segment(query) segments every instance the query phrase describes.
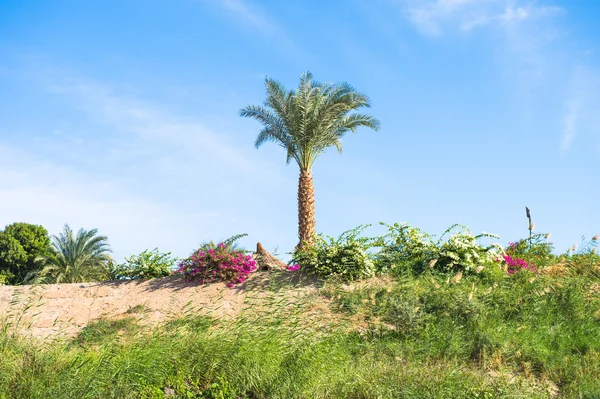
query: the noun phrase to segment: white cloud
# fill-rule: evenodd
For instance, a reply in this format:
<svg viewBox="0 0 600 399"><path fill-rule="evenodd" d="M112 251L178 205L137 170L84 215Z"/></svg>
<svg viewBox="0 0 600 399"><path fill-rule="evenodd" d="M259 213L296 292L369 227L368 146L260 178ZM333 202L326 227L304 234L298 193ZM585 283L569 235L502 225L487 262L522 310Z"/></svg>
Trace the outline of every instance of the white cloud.
<svg viewBox="0 0 600 399"><path fill-rule="evenodd" d="M570 149L575 139L580 135L585 140L592 140L593 135L600 133L600 70L583 67L575 67L569 83L569 93L567 99L564 104L564 112L562 120L562 132L561 147L564 151Z"/></svg>
<svg viewBox="0 0 600 399"><path fill-rule="evenodd" d="M284 30L274 19L270 17L268 13L254 2L247 0L199 0L199 2L210 6L217 7L236 21L251 28L260 33L271 36L276 36L280 37L285 36Z"/></svg>
<svg viewBox="0 0 600 399"><path fill-rule="evenodd" d="M484 26L513 24L530 19L550 16L560 12L560 7L539 6L534 3L522 4L513 0L437 0L433 1L423 0L406 0L399 3L409 21L422 33L426 35L436 36L451 31L458 31L467 32Z"/></svg>
<svg viewBox="0 0 600 399"><path fill-rule="evenodd" d="M18 221L44 225L51 233L56 234L62 229L63 224L68 223L73 229L86 228L98 228L100 234L107 235L117 258L151 247L158 246L164 249L170 249L185 255L198 242L183 237L194 237L194 228L187 220L192 219L198 224L214 226L221 215L217 212L208 212L189 215L160 202L133 193L111 179L101 179L88 173L79 172L73 168L39 160L24 151L11 146L3 145L0 149L0 209L4 210L0 219L1 226Z"/></svg>
<svg viewBox="0 0 600 399"><path fill-rule="evenodd" d="M295 182L283 176L295 172L292 167L286 170L283 155L275 165L264 159L265 150L257 151L252 147L253 136L244 144L237 144L229 132L214 132L196 119L171 112L158 104L141 100L110 86L84 79L67 79L61 84L52 84L51 91L58 101L73 111L83 111L83 121L73 117L69 131L58 129L49 122L45 129L14 141L0 138L0 220L0 227L18 220L43 225L53 234L58 233L66 222L73 228L98 228L100 233L108 236L117 258L158 246L162 250L172 251L178 256L186 256L192 248L204 240L225 238L236 233L245 232L251 234L245 243L250 249L257 240L270 247L277 245L290 246L294 244ZM290 230L282 231L281 220L289 217Z"/></svg>
<svg viewBox="0 0 600 399"><path fill-rule="evenodd" d="M99 124L109 126L122 134L134 134L145 143L159 143L164 150L163 155L172 158L168 155L171 150L176 154L183 152L190 156L203 157L201 163L207 164L211 160L221 165L227 165L228 170L236 170L245 175L261 175L270 167L255 156L251 158L247 156L248 151L237 148L226 135L215 132L196 119L167 112L159 106L119 94L116 89L88 80L76 79L67 84L52 86L52 90L73 99L76 106L85 111L92 120Z"/></svg>
<svg viewBox="0 0 600 399"><path fill-rule="evenodd" d="M554 119L557 126L561 125L560 149L568 150L579 137L600 130L600 73L596 70L576 65L590 65L592 50L574 54L567 30L555 17L565 13L563 9L537 0L401 0L398 3L405 16L418 31L427 36L437 36L456 33L470 33L485 28L492 28L500 35L492 36L494 51L503 67L504 78L518 95L524 125L528 126L530 120L541 117L532 113L543 102L548 103L553 100L564 108L562 115L543 115ZM548 92L556 93L556 99L548 98Z"/></svg>
<svg viewBox="0 0 600 399"><path fill-rule="evenodd" d="M563 131L561 144L561 148L564 150L569 149L574 138L575 138L581 111L581 105L580 101L576 100L570 100L565 105L566 110L563 119Z"/></svg>
<svg viewBox="0 0 600 399"><path fill-rule="evenodd" d="M281 28L268 17L266 13L254 5L250 5L247 1L241 0L221 0L219 3L225 10L241 21L265 33L273 34Z"/></svg>
<svg viewBox="0 0 600 399"><path fill-rule="evenodd" d="M292 39L285 24L280 22L263 8L259 6L260 2L253 0L195 0L228 16L234 24L236 28L244 27L258 34L263 36L263 39L268 40L270 45L277 43L276 50L299 62L305 63L311 60L314 56L313 52L305 50ZM287 3L281 2L282 6ZM265 75L261 75L261 80L264 76Z"/></svg>

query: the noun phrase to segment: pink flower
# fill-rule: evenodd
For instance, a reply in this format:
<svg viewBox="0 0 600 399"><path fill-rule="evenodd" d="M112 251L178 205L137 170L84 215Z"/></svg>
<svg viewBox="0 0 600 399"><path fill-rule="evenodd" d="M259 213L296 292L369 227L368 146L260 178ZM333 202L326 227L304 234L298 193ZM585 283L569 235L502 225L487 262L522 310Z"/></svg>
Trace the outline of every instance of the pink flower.
<svg viewBox="0 0 600 399"><path fill-rule="evenodd" d="M300 269L302 267L298 264L292 264L294 265L289 265L285 268L289 271L296 271Z"/></svg>

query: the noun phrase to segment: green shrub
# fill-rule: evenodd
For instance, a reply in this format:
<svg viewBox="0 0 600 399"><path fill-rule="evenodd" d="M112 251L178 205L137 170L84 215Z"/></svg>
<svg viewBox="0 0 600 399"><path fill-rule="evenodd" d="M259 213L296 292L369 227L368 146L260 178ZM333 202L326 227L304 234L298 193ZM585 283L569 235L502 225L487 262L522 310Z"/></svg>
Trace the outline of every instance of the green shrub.
<svg viewBox="0 0 600 399"><path fill-rule="evenodd" d="M168 276L173 273L173 268L177 259L171 256L170 252L166 253L162 253L156 248L151 251L145 249L142 253L125 258L125 263L117 265L111 262L107 266L107 272L110 279L143 279L156 278Z"/></svg>
<svg viewBox="0 0 600 399"><path fill-rule="evenodd" d="M504 253L504 249L500 245L495 243L488 246L484 246L479 243L480 238L489 238L498 239L499 237L495 235L487 233L483 233L473 236L467 226L456 224L446 230L438 242L437 246L438 250L436 257L437 260L434 265L436 269L446 272L456 272L460 271L468 273L475 272L478 267L486 265L491 265L499 259L500 255ZM463 229L451 235L446 241L442 241L443 237L457 227Z"/></svg>
<svg viewBox="0 0 600 399"><path fill-rule="evenodd" d="M0 285L2 280L6 284L21 284L38 274L43 267L46 259L52 254L52 248L50 244L50 238L47 231L43 226L26 223L13 223L5 227L4 231L0 231L0 276Z"/></svg>
<svg viewBox="0 0 600 399"><path fill-rule="evenodd" d="M555 260L555 256L551 253L554 249L552 243L548 241L550 234L539 233L538 234L534 234L529 238L525 238L515 242L511 242L506 249L506 254L514 258L524 259L528 263L533 263L535 266L540 267L547 266Z"/></svg>
<svg viewBox="0 0 600 399"><path fill-rule="evenodd" d="M377 244L381 249L376 256L376 260L377 270L381 273L385 273L395 271L414 271L419 273L426 269L430 260L434 258L437 249L431 240L431 236L423 232L419 229L411 226L406 223L388 225L382 222L380 224L388 228L388 232L377 240Z"/></svg>
<svg viewBox="0 0 600 399"><path fill-rule="evenodd" d="M374 276L375 272L374 263L368 251L373 247L373 239L358 236L369 225L364 225L345 232L336 239L328 236L317 235L313 246L295 251L293 255L293 262L299 264L304 272L324 278L333 277L338 277L344 280L354 280Z"/></svg>
<svg viewBox="0 0 600 399"><path fill-rule="evenodd" d="M13 275L6 271L0 271L0 285L5 285L9 284L9 280L13 277Z"/></svg>
<svg viewBox="0 0 600 399"><path fill-rule="evenodd" d="M480 266L492 265L495 260L503 253L503 248L498 244L492 244L486 247L479 243L480 238L499 238L493 234L483 233L474 236L466 226L456 224L447 229L437 242L433 241L432 236L422 232L420 229L412 227L406 223L389 225L381 224L388 227L388 233L380 238L376 244L382 248L376 257L377 261L377 269L381 272L395 271L399 273L409 272L419 274L430 268L437 271L454 273L459 272L472 273L477 271ZM444 236L458 227L462 228L444 241Z"/></svg>

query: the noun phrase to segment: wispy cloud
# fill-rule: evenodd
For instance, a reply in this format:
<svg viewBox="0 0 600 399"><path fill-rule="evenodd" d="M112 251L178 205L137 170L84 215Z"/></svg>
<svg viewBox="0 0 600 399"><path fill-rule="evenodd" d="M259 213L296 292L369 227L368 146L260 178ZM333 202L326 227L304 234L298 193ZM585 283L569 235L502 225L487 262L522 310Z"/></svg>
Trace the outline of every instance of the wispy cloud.
<svg viewBox="0 0 600 399"><path fill-rule="evenodd" d="M540 6L533 3L523 4L513 0L437 0L433 1L421 0L406 0L399 2L407 19L423 34L434 36L453 31L467 32L481 27L493 25L509 25L532 19L554 15L561 12L560 7L548 6Z"/></svg>
<svg viewBox="0 0 600 399"><path fill-rule="evenodd" d="M264 33L272 34L282 30L280 26L273 21L265 12L257 6L244 0L221 0L219 3L224 10L237 19L250 26Z"/></svg>
<svg viewBox="0 0 600 399"><path fill-rule="evenodd" d="M236 169L245 174L255 174L265 168L264 162L249 159L244 152L237 148L226 135L213 131L200 121L195 118L183 115L177 115L167 111L159 105L143 101L129 95L122 95L116 88L87 79L69 78L61 84L52 83L50 90L71 99L74 105L82 110L93 120L98 124L108 126L122 134L133 134L142 140L151 143L159 143L165 150L191 152L203 158L205 163L210 159L228 164L231 169Z"/></svg>
<svg viewBox="0 0 600 399"><path fill-rule="evenodd" d="M275 15L271 12L267 12L256 0L196 0L200 3L212 9L215 9L226 15L236 27L242 27L254 34L257 34L267 40L269 40L269 44L277 44L277 50L289 57L295 59L300 60L304 63L309 62L315 56L312 52L304 50L291 35L286 24L282 23L279 15ZM280 2L285 8L286 2Z"/></svg>
<svg viewBox="0 0 600 399"><path fill-rule="evenodd" d="M211 7L215 7L226 14L238 23L246 26L259 33L271 36L285 36L285 32L282 26L261 7L250 0L197 0Z"/></svg>
<svg viewBox="0 0 600 399"><path fill-rule="evenodd" d="M515 94L515 98L519 103L521 123L524 132L529 132L532 121L538 118L539 104L543 102L551 106L546 92L563 93L575 61L568 55L570 51L566 36L562 19L557 17L567 15L567 11L542 0L398 0L394 3L399 6L405 19L419 32L426 37L471 36L485 32L490 45L490 52L498 62L501 77ZM566 113L562 121L564 128L564 136L561 144L563 148L567 147L576 133L581 117L581 101L576 98L569 98L565 100ZM561 123L560 116L552 115L557 126ZM561 98L555 98L555 106L562 102Z"/></svg>
<svg viewBox="0 0 600 399"><path fill-rule="evenodd" d="M57 233L65 222L74 227L97 228L111 240L117 258L157 246L183 257L202 240L223 238L243 231L267 245L291 245L294 240L293 217L290 231L282 232L280 225L282 214L293 216L295 182L283 177L294 170L286 170L283 161L275 166L264 158L265 152L254 151L251 139L242 145L238 144L231 133L214 131L196 118L176 113L158 103L146 101L126 93L131 91L88 79L55 77L47 88L61 105L82 111L83 119L71 126L73 131L58 130L50 120L44 130L35 132L23 142L13 142L0 139L0 208L12 210L0 216L0 227L19 220L44 225L53 233Z"/></svg>
<svg viewBox="0 0 600 399"><path fill-rule="evenodd" d="M596 136L600 131L600 70L596 70L584 67L576 67L573 72L569 85L569 93L567 99L564 104L564 111L562 121L562 127L561 148L564 150L569 150L578 136L583 136L583 140L595 140L598 144L598 137Z"/></svg>
<svg viewBox="0 0 600 399"><path fill-rule="evenodd" d="M78 170L72 167L42 160L28 152L13 146L0 145L0 207L11 210L0 217L2 225L20 221L43 225L52 233L58 233L64 223L68 223L74 228L98 228L100 233L107 235L118 259L131 253L156 246L174 251L179 255L186 255L202 237L190 220L201 225L215 227L226 222L218 210L189 213L136 193L114 179L102 177ZM195 238L191 240L185 236Z"/></svg>

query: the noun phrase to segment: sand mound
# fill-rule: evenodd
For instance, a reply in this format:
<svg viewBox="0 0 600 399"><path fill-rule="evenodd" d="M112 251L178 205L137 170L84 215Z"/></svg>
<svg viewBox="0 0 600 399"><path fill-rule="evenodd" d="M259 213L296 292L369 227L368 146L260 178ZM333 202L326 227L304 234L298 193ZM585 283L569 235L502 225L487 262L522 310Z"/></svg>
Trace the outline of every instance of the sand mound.
<svg viewBox="0 0 600 399"><path fill-rule="evenodd" d="M228 289L224 283L217 283L206 285L186 281L178 276L141 281L125 281L85 283L19 286L0 286L0 322L9 322L19 333L40 338L74 336L90 322L102 318L114 318L142 314L139 321L144 324L156 324L191 313L207 315L219 318L236 317L248 301L249 292L254 298L275 281L279 285L287 283L288 291L294 291L302 296L316 290L316 283L299 283L290 280L290 274L255 273L245 284Z"/></svg>

